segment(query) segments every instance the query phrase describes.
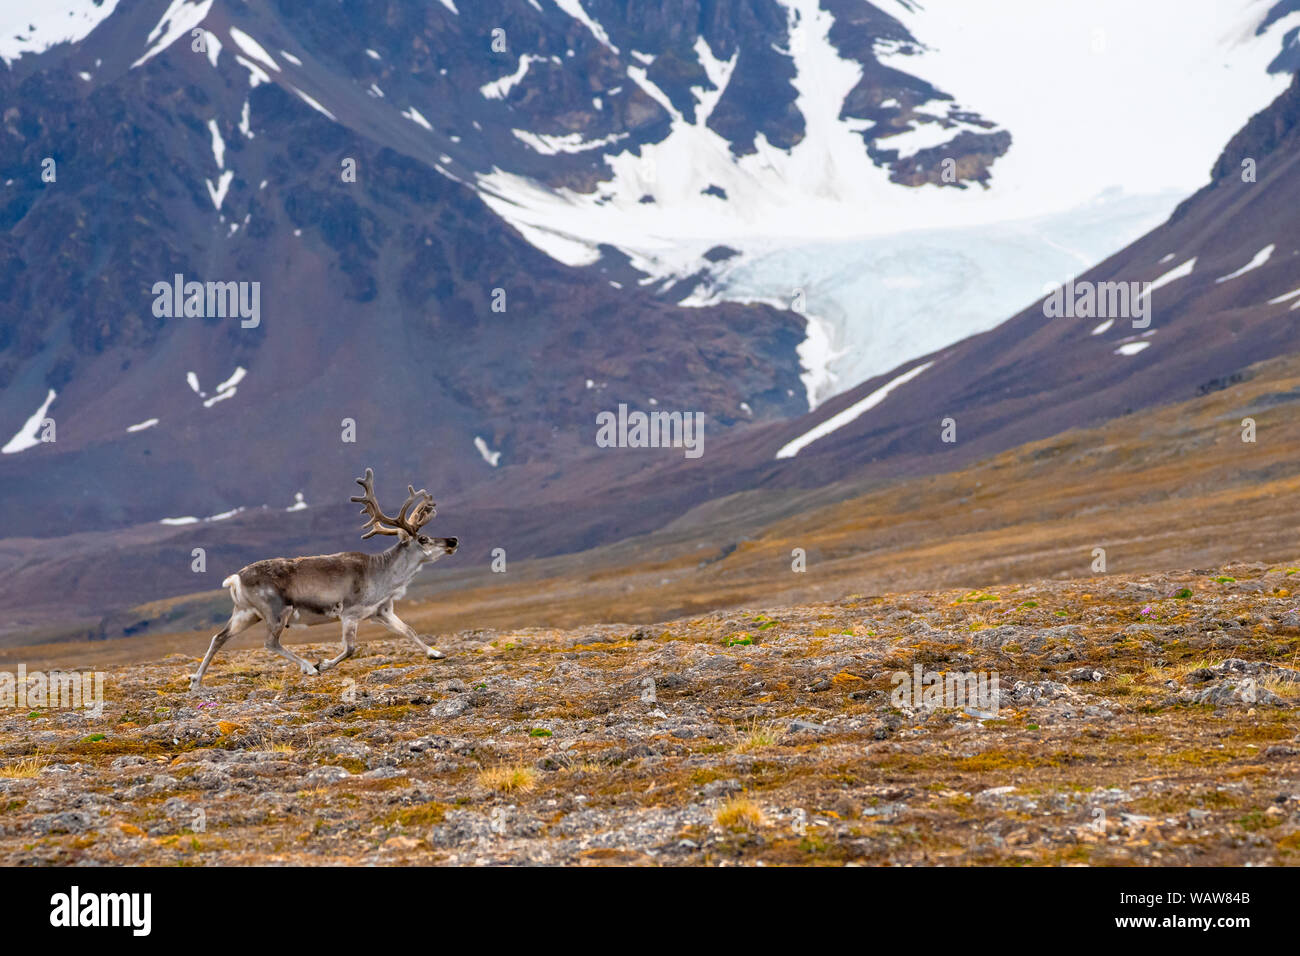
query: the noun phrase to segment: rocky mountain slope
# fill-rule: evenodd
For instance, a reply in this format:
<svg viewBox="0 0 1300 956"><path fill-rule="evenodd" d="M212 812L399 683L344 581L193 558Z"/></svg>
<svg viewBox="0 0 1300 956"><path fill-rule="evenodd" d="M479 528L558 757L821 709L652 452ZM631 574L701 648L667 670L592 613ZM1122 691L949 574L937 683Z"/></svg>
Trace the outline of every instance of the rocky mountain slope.
<svg viewBox="0 0 1300 956"><path fill-rule="evenodd" d="M192 656L108 668L102 716L38 707L0 719L0 858L7 864L544 863L557 864L966 864L1273 865L1294 863L1300 850L1300 747L1294 719L1300 688L1294 567L1247 565L1210 570L1016 584L982 590L855 596L843 602L716 614L644 627L467 631L448 637L446 661L427 663L392 641L363 641L362 654L322 678L306 678L259 648L219 657L202 695L185 693ZM899 694L916 669L925 675L997 674L997 709Z"/></svg>
<svg viewBox="0 0 1300 956"><path fill-rule="evenodd" d="M746 491L791 491L954 469L1013 446L1232 382L1250 362L1293 348L1291 268L1295 84L1225 150L1213 182L1158 230L1081 277L1080 281L1153 281L1151 327L1136 331L1123 320L1045 318L1037 305L992 331L895 368L795 419L808 405L806 315L760 303L678 306L683 289L642 281L645 262L611 244L572 259L529 225L497 172L600 200L594 155L558 147L577 133L639 145L642 159L688 126L726 137L726 169L801 160L820 114L800 91L812 47L854 60L840 136L870 108L899 135L991 122L918 73L895 75L901 58L926 61L911 10L877 17L869 6L685 5L676 17L621 13L625 4L367 5L318 23L298 4L178 2L97 6L98 25L38 53L3 47L0 184L0 425L11 437L0 460L0 563L7 631L119 633L120 613L142 602L207 589L192 567L196 547L225 572L262 556L352 548L351 479L372 465L390 492L411 480L436 492L444 530L465 542L458 559L483 574L496 547L517 559L564 554L652 532L711 500ZM597 449L594 416L624 403L637 410L697 410L708 420L705 456L689 460L677 449ZM232 318L157 317L153 283L186 278L261 282L261 318L253 329ZM876 173L893 176L880 135L853 141ZM766 37L778 61L749 74L750 36ZM990 194L972 178L966 190L890 185L917 196ZM612 163L607 206L625 202L630 181ZM1279 3L1253 33L1285 28L1293 11ZM57 421L57 442L37 441L43 415ZM505 23L507 56L492 50L494 24ZM912 115L931 100L945 105L940 119ZM508 85L534 48L562 61L533 61ZM45 158L55 160L55 181L41 181ZM1254 161L1253 181L1232 173Z"/></svg>
<svg viewBox="0 0 1300 956"><path fill-rule="evenodd" d="M799 317L763 306L686 310L554 262L501 223L474 194L402 145L325 118L292 91L246 70L229 33L198 54L179 41L132 68L122 36L136 24L113 17L54 67L24 72L25 58L5 74L0 269L6 289L0 320L0 422L17 438L39 406L59 423L55 444L6 445L0 522L9 536L47 533L54 514L86 531L268 505L283 510L302 492L309 504L334 491L325 474L369 460L382 472L433 473L451 494L487 477L499 463L564 462L592 451L575 433L615 394L706 411L716 427L805 409L794 348L803 334ZM259 283L260 313L254 324L237 317L159 317L155 285L179 274L190 280ZM55 182L39 178L45 156L54 159ZM85 81L77 69L102 56L101 66ZM344 442L344 418L356 423L356 441ZM343 174L347 162L359 171L354 183Z"/></svg>
<svg viewBox="0 0 1300 956"><path fill-rule="evenodd" d="M585 427L598 410L620 402L704 412L717 435L732 427L794 414L808 408L797 349L805 333L801 316L759 304L684 309L656 299L622 253L555 260L524 223L503 224L501 175L591 192L613 173L587 142L617 143L625 156L667 137L676 116L702 123L738 157L792 147L806 137L792 66L801 11L770 0L649 10L621 3L391 3L355 3L334 15L286 2L148 2L81 9L63 25L39 18L4 41L0 214L0 430L12 436L0 467L16 492L0 503L0 523L11 536L45 534L52 497L76 525L91 531L168 518L203 517L333 495L332 466L436 473L452 495L485 479L495 467L541 462L564 470L592 455ZM969 110L918 110L953 97L874 58L880 43L904 51L917 43L894 17L868 6L835 19L835 41L864 73L843 114L860 123L859 148L887 169L897 158L883 137L924 128L964 132L960 183L982 180L1009 137ZM257 283L259 316L159 314L157 285L181 281ZM57 443L33 445L31 432L47 414L59 424ZM250 473L219 467L252 455L261 465ZM357 423L356 448L340 441L344 418Z"/></svg>

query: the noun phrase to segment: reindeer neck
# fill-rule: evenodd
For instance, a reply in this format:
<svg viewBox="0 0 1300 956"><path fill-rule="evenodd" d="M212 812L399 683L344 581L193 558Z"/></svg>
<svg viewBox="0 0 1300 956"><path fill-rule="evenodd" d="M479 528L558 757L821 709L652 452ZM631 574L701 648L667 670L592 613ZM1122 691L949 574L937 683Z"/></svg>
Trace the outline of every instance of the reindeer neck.
<svg viewBox="0 0 1300 956"><path fill-rule="evenodd" d="M397 583L404 583L412 577L420 567L422 554L419 548L410 540L396 544L380 554L372 557L376 567L387 575Z"/></svg>

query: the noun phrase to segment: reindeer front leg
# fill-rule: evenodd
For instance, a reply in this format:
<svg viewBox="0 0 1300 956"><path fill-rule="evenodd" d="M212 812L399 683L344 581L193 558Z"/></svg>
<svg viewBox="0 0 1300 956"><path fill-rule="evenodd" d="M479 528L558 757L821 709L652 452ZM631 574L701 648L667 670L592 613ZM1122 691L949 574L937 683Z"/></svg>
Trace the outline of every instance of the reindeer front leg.
<svg viewBox="0 0 1300 956"><path fill-rule="evenodd" d="M443 659L446 655L425 643L416 631L397 617L390 602L377 612L376 619L389 630L408 637L424 650L429 659Z"/></svg>

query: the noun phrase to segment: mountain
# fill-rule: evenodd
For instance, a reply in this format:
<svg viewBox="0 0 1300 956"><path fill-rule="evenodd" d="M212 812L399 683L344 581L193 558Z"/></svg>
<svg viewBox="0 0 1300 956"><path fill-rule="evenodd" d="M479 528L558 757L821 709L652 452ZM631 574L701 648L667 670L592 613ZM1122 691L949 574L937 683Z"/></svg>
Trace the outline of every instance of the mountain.
<svg viewBox="0 0 1300 956"><path fill-rule="evenodd" d="M968 6L755 0L656 7L609 2L353 3L330 12L286 2L115 2L72 4L0 39L0 442L0 598L10 634L66 623L113 635L118 608L214 586L225 572L267 554L351 547L351 478L374 466L383 500L411 481L435 491L445 532L462 537L460 560L482 569L498 546L515 558L571 552L654 530L707 500L751 489L804 488L947 469L1022 442L1212 388L1294 341L1288 282L1295 84L1231 142L1206 186L1165 223L1075 280L1154 282L1150 327L1045 316L1040 303L969 339L1011 288L1062 278L1050 236L1067 234L1100 256L1163 209L1145 166L1133 175L1142 196L1096 192L1124 155L1094 173L1083 159L1116 152L1113 140L1063 149L1056 121L1037 126L1005 91L1026 82L1008 65L975 71L959 32L990 43L1000 29ZM1171 42L1148 51L1155 90L1216 88L1189 137L1131 147L1191 154L1262 91L1286 82L1298 13L1284 4L1170 19ZM596 416L620 407L704 415L705 455L596 446ZM257 317L166 315L176 278L242 284ZM1068 74L1070 90L1132 63L1116 5L1100 6L1102 65ZM1000 290L929 333L898 322L970 300L986 287ZM873 354L837 379L838 334L852 325ZM1229 82L1170 70L1194 56L1231 66ZM1095 43L1084 8L1072 6L1065 40ZM876 285L843 282L868 242ZM827 303L865 297L870 300L835 326ZM1189 177L1179 159L1162 173L1175 195ZM880 236L849 240L855 212ZM811 234L844 239L833 251L808 243ZM1255 159L1256 181L1240 180L1241 159ZM953 418L957 442L940 441L943 419ZM195 576L193 549L204 548L209 568ZM886 239L904 223L928 229ZM1049 55L1025 42L1032 63Z"/></svg>
<svg viewBox="0 0 1300 956"><path fill-rule="evenodd" d="M1300 84L1294 78L1287 90L1232 137L1211 170L1211 182L1181 204L1165 224L1078 277L1064 290L1079 304L1086 288L1109 291L1111 283L1127 285L1144 315L1050 316L1057 294L1047 296L994 329L900 367L834 399L799 422L771 426L760 440L741 438L755 462L774 459L760 470L780 473L779 454L792 454L799 474L844 475L871 463L873 470L934 466L935 460L965 462L1020 443L1223 388L1255 362L1300 350L1300 226L1289 212L1300 199ZM942 420L954 418L957 442L942 443ZM873 406L843 425L837 424L865 403Z"/></svg>
<svg viewBox="0 0 1300 956"><path fill-rule="evenodd" d="M505 464L565 460L592 453L577 433L613 395L700 410L719 428L805 410L796 351L804 325L798 316L759 305L686 310L611 280L607 271L559 264L525 242L435 158L457 133L434 137L395 108L382 112L361 77L337 75L296 42L270 54L234 21L262 35L298 36L337 57L342 35L360 44L358 24L323 17L323 33L270 7L175 4L165 10L151 33L142 6L115 12L75 47L57 47L30 66L25 55L4 74L0 265L5 293L0 322L0 430L19 439L36 409L57 421L57 442L24 448L12 441L0 467L7 488L0 519L8 534L42 534L55 513L87 531L167 518L223 514L240 507L315 502L336 488L325 472L372 461L381 474L437 474L441 488L454 494ZM258 320L159 316L157 284L185 281L258 283ZM442 53L399 38L444 35L399 17L369 40L397 53L399 65L376 66L376 79L424 77L438 100L431 57L469 56L475 85L494 68L446 36ZM200 22L212 29L202 52L191 50L186 29ZM285 79L275 59L312 65ZM356 422L356 443L342 442L346 419ZM308 104L328 100L339 121ZM581 29L579 47L600 46ZM42 181L46 157L56 179ZM443 130L451 118L431 110ZM496 149L487 136L474 149Z"/></svg>
<svg viewBox="0 0 1300 956"><path fill-rule="evenodd" d="M757 153L742 155L708 123L712 93L698 86L696 115L678 110L665 137L634 151L592 136L573 145L607 163L610 177L596 188L554 186L517 175L507 165L478 181L486 200L531 240L566 261L594 261L612 244L673 300L695 305L737 300L801 306L811 328L800 353L809 400L814 405L907 361L993 327L1037 298L1043 288L1095 264L1162 223L1181 200L1205 183L1205 170L1242 122L1286 89L1299 16L1290 3L1148 0L1137 9L1126 1L984 4L962 0L865 4L787 1L789 64L805 135L786 149L758 139ZM506 101L520 103L513 125L526 127L532 72L527 72ZM729 82L719 65L717 84Z"/></svg>

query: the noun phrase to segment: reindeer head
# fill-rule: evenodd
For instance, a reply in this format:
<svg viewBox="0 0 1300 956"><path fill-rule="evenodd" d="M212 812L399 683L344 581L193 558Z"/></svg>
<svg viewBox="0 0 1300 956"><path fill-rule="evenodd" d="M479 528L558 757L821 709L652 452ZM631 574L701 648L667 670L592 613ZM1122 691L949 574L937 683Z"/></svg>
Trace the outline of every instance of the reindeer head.
<svg viewBox="0 0 1300 956"><path fill-rule="evenodd" d="M389 517L380 509L373 491L373 470L368 467L363 478L355 479L364 491L363 496L353 496L349 500L362 504L362 513L369 517L363 528L369 529L362 536L363 540L377 534L398 536L400 546L412 541L422 553L422 561L432 561L444 554L452 554L458 546L458 538L436 538L421 534L420 529L436 515L433 497L425 490L416 491L412 485L408 485L408 497L395 517Z"/></svg>

